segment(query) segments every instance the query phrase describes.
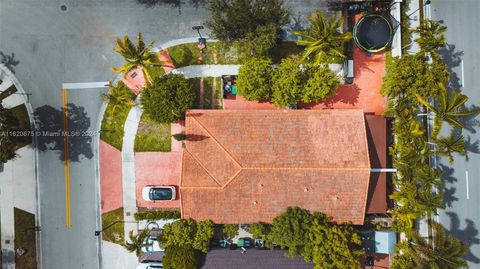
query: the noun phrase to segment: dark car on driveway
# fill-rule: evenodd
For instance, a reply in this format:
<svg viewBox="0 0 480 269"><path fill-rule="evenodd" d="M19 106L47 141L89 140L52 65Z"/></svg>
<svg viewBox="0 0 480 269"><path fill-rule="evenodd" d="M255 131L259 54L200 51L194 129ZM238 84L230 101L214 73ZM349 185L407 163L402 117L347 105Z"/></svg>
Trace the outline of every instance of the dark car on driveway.
<svg viewBox="0 0 480 269"><path fill-rule="evenodd" d="M159 201L172 201L176 199L176 194L175 187L173 186L145 186L142 191L142 196L145 201L150 201L154 202Z"/></svg>

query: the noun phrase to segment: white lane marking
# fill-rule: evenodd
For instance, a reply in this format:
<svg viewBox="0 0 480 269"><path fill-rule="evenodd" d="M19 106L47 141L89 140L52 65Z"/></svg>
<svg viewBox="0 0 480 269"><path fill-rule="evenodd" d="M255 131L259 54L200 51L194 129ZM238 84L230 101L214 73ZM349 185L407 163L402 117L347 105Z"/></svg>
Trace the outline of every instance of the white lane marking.
<svg viewBox="0 0 480 269"><path fill-rule="evenodd" d="M93 82L75 83L63 83L62 86L63 89L81 89L98 88L102 88L110 86L108 81L103 81L105 82Z"/></svg>
<svg viewBox="0 0 480 269"><path fill-rule="evenodd" d="M371 172L397 172L397 169L393 168L371 168Z"/></svg>
<svg viewBox="0 0 480 269"><path fill-rule="evenodd" d="M469 182L468 171L465 171L466 179L466 191L467 201L469 198Z"/></svg>
<svg viewBox="0 0 480 269"><path fill-rule="evenodd" d="M461 79L462 87L465 87L464 82L465 81L464 78L464 62L462 58L461 63Z"/></svg>

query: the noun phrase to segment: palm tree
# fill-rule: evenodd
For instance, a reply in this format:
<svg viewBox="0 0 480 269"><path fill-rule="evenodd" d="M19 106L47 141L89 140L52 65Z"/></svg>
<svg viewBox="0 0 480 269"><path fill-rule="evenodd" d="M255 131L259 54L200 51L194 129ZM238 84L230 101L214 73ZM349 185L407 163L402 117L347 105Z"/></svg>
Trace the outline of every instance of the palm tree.
<svg viewBox="0 0 480 269"><path fill-rule="evenodd" d="M309 20L311 24L310 27L303 31L295 31L294 34L303 38L296 43L299 45L306 46L303 56L304 60L308 60L313 62L316 65L323 63L330 63L345 59L346 57L343 53L344 43L348 42L352 37L351 32L343 33L339 31L343 25L343 19L341 18L337 20L333 15L327 22L324 15L321 11L317 11L309 16Z"/></svg>
<svg viewBox="0 0 480 269"><path fill-rule="evenodd" d="M418 268L447 269L467 268L467 263L463 257L468 250L468 247L451 234L446 236L444 228L438 223L432 221L432 226L434 231L433 240L429 243L416 232L412 233L412 239L411 246L414 252L413 258Z"/></svg>
<svg viewBox="0 0 480 269"><path fill-rule="evenodd" d="M438 21L430 20L424 20L418 28L413 31L419 34L419 37L415 40L419 45L421 49L421 53L429 52L433 52L437 49L444 46L446 39L444 34L448 28L441 25Z"/></svg>
<svg viewBox="0 0 480 269"><path fill-rule="evenodd" d="M435 151L441 156L449 157L448 158L450 164L453 163L453 158L452 154L457 153L461 155L462 156L466 156L466 152L465 143L463 135L457 136L454 130L452 130L449 136L445 137L440 137L436 139L434 139L438 149Z"/></svg>
<svg viewBox="0 0 480 269"><path fill-rule="evenodd" d="M149 73L148 69L153 65L159 65L160 62L155 54L151 52L153 45L153 41L147 45L143 42L141 33L138 33L136 46L133 44L128 36L124 36L123 39L117 38L115 42L115 46L114 51L120 54L124 58L125 62L122 66L118 68L112 67L112 70L117 73L126 74L132 70L136 69L137 67L141 67L144 76L147 83L151 83L152 79Z"/></svg>
<svg viewBox="0 0 480 269"><path fill-rule="evenodd" d="M440 130L442 125L442 121L446 121L454 127L461 129L463 126L459 119L459 118L468 116L473 115L479 112L480 110L476 108L472 109L465 108L464 104L465 104L468 99L468 97L458 91L454 91L448 92L444 84L439 84L439 94L437 100L437 106L433 106L419 95L415 94L419 102L430 110L436 115L434 123L434 127L432 135L433 138L436 138Z"/></svg>
<svg viewBox="0 0 480 269"><path fill-rule="evenodd" d="M101 97L107 103L113 107L110 112L112 117L117 107L126 106L130 107L135 105L134 96L130 89L127 88L123 82L118 82L117 86L113 86L111 81L109 81L109 88L107 93L102 93Z"/></svg>
<svg viewBox="0 0 480 269"><path fill-rule="evenodd" d="M142 247L146 247L150 245L146 243L145 242L148 235L148 230L142 230L141 232L134 236L133 231L129 231L129 238L130 242L126 241L123 245L129 252L135 252L137 256L140 256Z"/></svg>

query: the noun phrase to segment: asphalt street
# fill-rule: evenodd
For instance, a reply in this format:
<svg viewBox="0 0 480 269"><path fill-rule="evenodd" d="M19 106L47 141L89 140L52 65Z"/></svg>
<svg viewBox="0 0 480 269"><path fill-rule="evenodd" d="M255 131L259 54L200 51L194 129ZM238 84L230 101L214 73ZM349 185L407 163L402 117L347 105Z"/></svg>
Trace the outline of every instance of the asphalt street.
<svg viewBox="0 0 480 269"><path fill-rule="evenodd" d="M454 234L469 246L469 251L466 257L470 269L480 268L480 237L479 233L480 223L480 164L479 143L480 139L479 116L466 122L466 128L462 131L467 141L468 153L467 158L457 155L452 166L445 160L441 160L441 165L444 169L445 190L446 194L445 200L447 208L440 212L440 222L446 227L448 231ZM478 48L480 41L478 30L480 23L480 1L476 0L433 0L431 4L431 18L437 20L442 20L448 28L446 35L448 46L440 52L452 70L453 74L450 84L451 88L460 88L469 98L468 105L480 106L480 54ZM448 124L444 124L443 134L448 134Z"/></svg>
<svg viewBox="0 0 480 269"><path fill-rule="evenodd" d="M206 0L185 0L181 1L151 0L156 5L150 6L140 4L135 0L63 0L0 0L0 52L13 58L11 66L20 82L28 93L32 93L30 100L43 128L54 130L61 129L63 120L61 116L61 83L105 81L115 78L110 68L121 64L122 60L112 51L114 39L124 35L135 36L138 32L142 32L145 40L160 43L175 39L197 36L191 27L202 23L209 15L203 6ZM39 169L41 224L42 229L41 236L42 264L44 269L76 268L99 268L97 238L93 235L97 227L98 201L96 194L96 175L97 149L93 139L87 137L72 139L71 152L71 200L72 228L65 228L65 196L64 169L62 153L62 139L47 137L40 140ZM70 128L86 131L96 131L101 102L100 95L101 89L70 90L69 97L71 114L78 117L71 117ZM304 21L307 14L318 8L325 8L327 0L285 0L297 22ZM293 21L291 28L299 26Z"/></svg>

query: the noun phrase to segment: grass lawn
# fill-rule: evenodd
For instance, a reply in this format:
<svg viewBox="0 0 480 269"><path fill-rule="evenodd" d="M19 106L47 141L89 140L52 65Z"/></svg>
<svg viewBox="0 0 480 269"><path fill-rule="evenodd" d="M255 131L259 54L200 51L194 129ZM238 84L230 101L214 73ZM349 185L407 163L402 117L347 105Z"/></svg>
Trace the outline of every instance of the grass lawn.
<svg viewBox="0 0 480 269"><path fill-rule="evenodd" d="M36 257L36 242L35 233L36 233L34 229L35 225L35 215L17 208L14 208L15 237L14 244L15 249L22 248L26 249L27 251L24 255L20 256L16 253L15 256L16 268L27 269L33 269L37 268Z"/></svg>
<svg viewBox="0 0 480 269"><path fill-rule="evenodd" d="M271 49L270 56L271 57L274 64L279 64L281 60L281 59L286 58L292 55L297 55L301 53L305 47L297 45L295 42L290 41L288 42L283 42L279 44L275 47Z"/></svg>
<svg viewBox="0 0 480 269"><path fill-rule="evenodd" d="M203 96L203 106L201 106L200 97L200 88L201 78L193 78L187 79L196 93L196 97L193 108L197 109L210 109L215 108L214 101L212 97L213 87L213 80L217 78L217 86L216 84L217 91L216 98L221 97L221 83L221 78L205 77L203 80L204 89Z"/></svg>
<svg viewBox="0 0 480 269"><path fill-rule="evenodd" d="M124 223L117 223L105 230L102 234L102 238L103 240L115 243L120 244L124 243L125 238L124 237ZM102 228L104 228L116 221L123 221L123 207L115 210L108 212L102 214Z"/></svg>
<svg viewBox="0 0 480 269"><path fill-rule="evenodd" d="M160 65L158 66L152 66L148 68L148 71L152 79L154 80L154 79L159 77L165 73L165 72L162 66Z"/></svg>
<svg viewBox="0 0 480 269"><path fill-rule="evenodd" d="M124 130L124 125L129 112L132 106L126 104L118 105L114 105L110 103L107 106L102 122L101 129L102 131L100 137L104 142L106 142L121 151L122 147ZM131 91L130 89L123 84L123 82L119 82L117 87L126 94L129 94L133 99L135 95Z"/></svg>
<svg viewBox="0 0 480 269"><path fill-rule="evenodd" d="M171 152L171 133L170 124L166 124L158 123L148 118L147 114L143 114L140 121L137 134L135 138L135 142L134 149L135 152Z"/></svg>
<svg viewBox="0 0 480 269"><path fill-rule="evenodd" d="M19 131L30 131L31 129L30 122L27 109L25 105L26 104L22 104L10 109L17 119L18 119L19 123ZM22 148L23 147L32 143L32 137L30 136L20 136L16 137L16 149Z"/></svg>

